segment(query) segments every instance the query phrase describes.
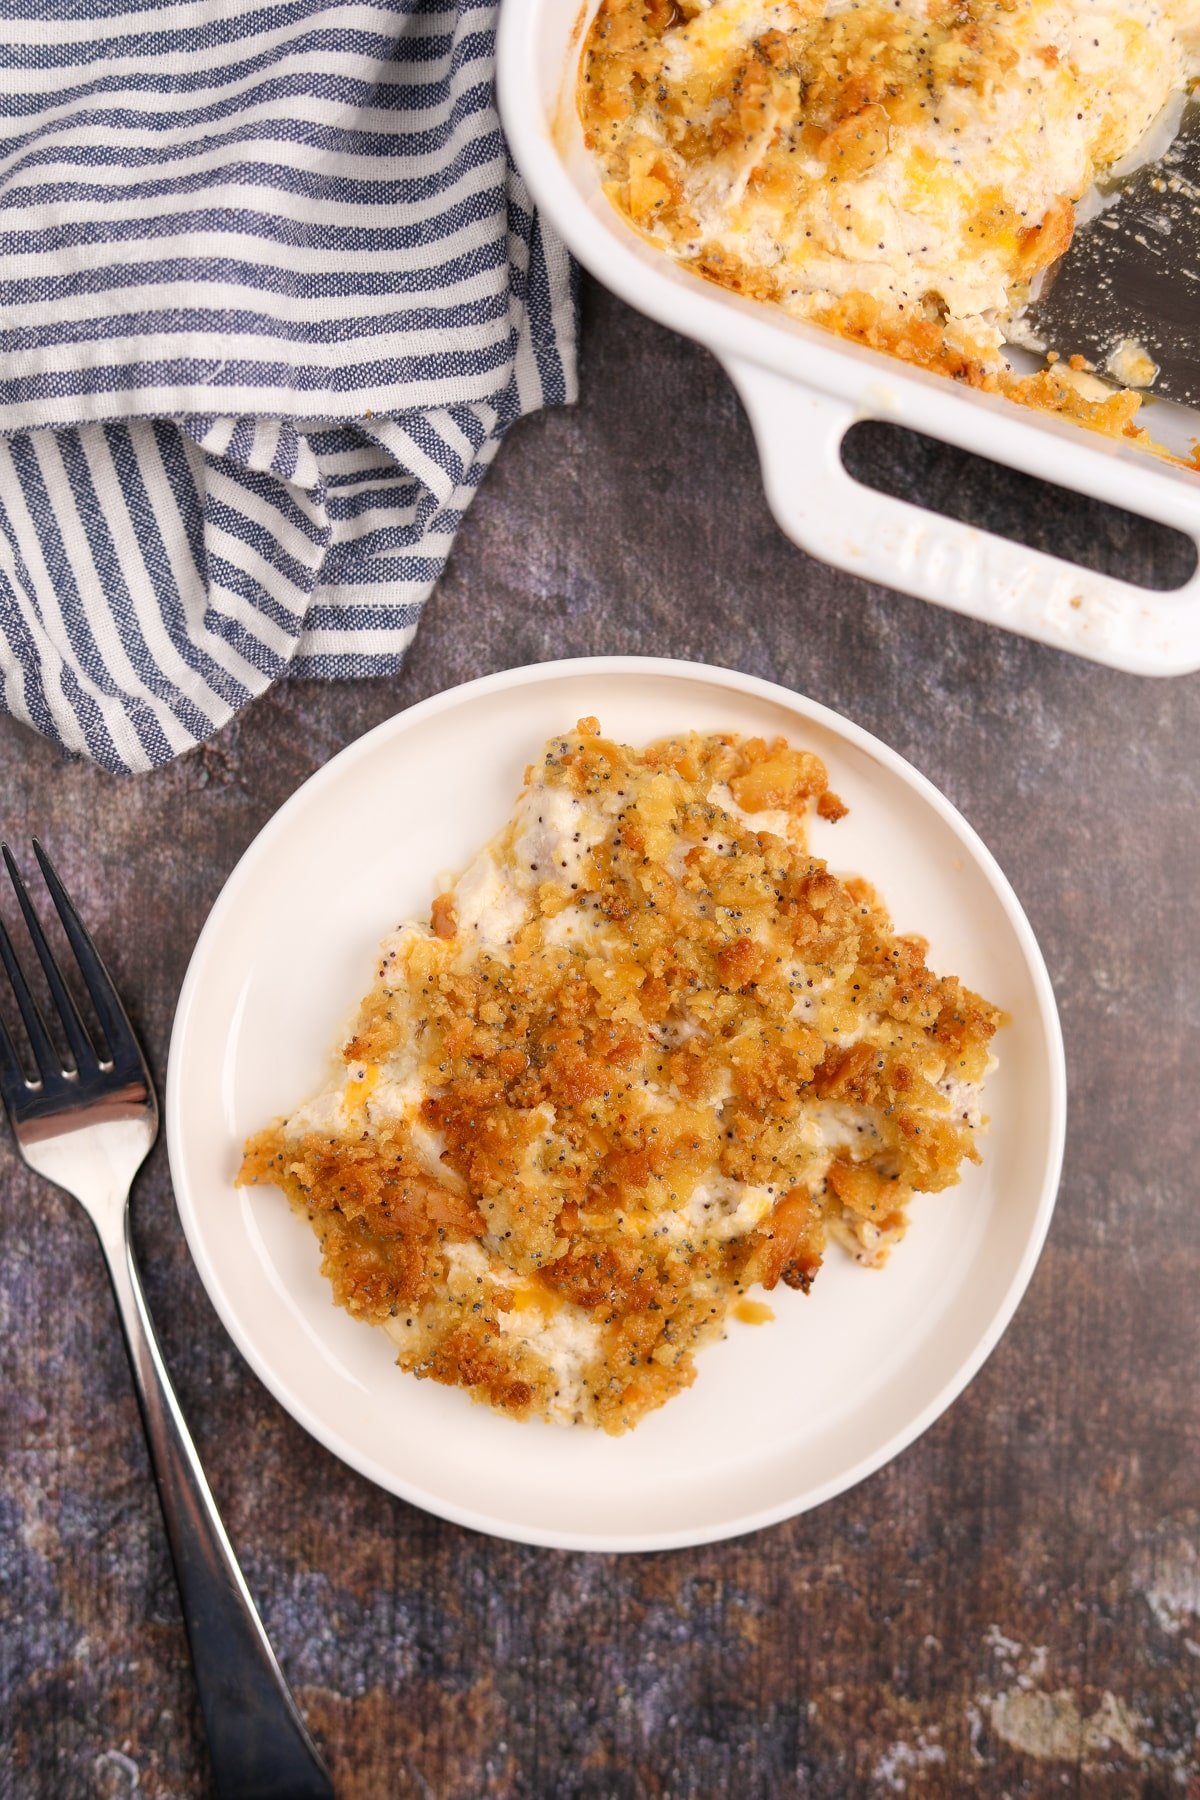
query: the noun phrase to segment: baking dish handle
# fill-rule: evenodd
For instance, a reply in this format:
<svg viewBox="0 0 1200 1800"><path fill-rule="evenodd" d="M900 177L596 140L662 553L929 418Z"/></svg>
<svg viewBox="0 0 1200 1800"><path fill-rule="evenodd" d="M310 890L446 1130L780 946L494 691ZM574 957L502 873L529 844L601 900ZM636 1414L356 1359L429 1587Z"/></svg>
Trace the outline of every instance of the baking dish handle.
<svg viewBox="0 0 1200 1800"><path fill-rule="evenodd" d="M1184 587L1160 594L1081 567L864 486L847 473L839 453L849 426L868 415L845 401L733 356L722 359L747 411L759 451L767 500L778 523L793 541L814 556L857 575L1108 665L1144 675L1182 674L1200 667L1200 564Z"/></svg>

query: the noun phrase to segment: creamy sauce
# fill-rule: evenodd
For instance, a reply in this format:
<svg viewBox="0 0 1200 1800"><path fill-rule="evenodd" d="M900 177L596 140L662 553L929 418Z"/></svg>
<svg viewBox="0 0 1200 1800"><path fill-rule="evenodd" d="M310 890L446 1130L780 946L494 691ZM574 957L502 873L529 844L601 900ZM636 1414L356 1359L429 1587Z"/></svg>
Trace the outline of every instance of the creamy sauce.
<svg viewBox="0 0 1200 1800"><path fill-rule="evenodd" d="M870 1109L837 1102L824 1101L814 1104L807 1114L805 1127L814 1145L826 1149L832 1154L841 1149L880 1143L880 1134Z"/></svg>
<svg viewBox="0 0 1200 1800"><path fill-rule="evenodd" d="M530 917L530 891L517 886L510 871L501 865L494 848L490 845L476 857L452 889L458 930L466 940L465 953L472 956L478 947L500 952L507 950L521 925Z"/></svg>
<svg viewBox="0 0 1200 1800"><path fill-rule="evenodd" d="M605 921L593 904L572 902L544 922L543 930L547 943L561 947L579 946L591 951L602 947L605 937Z"/></svg>
<svg viewBox="0 0 1200 1800"><path fill-rule="evenodd" d="M602 1348L600 1328L587 1311L569 1302L564 1302L551 1314L532 1308L504 1312L499 1315L500 1329L506 1338L519 1340L523 1346L545 1363L553 1374L556 1389L550 1407L555 1422L572 1423L585 1412L587 1399L586 1368Z"/></svg>
<svg viewBox="0 0 1200 1800"><path fill-rule="evenodd" d="M766 1188L739 1183L714 1172L697 1183L686 1205L677 1216L679 1232L707 1241L717 1242L743 1236L758 1226L771 1210L775 1196Z"/></svg>
<svg viewBox="0 0 1200 1800"><path fill-rule="evenodd" d="M603 840L611 827L611 817L597 807L589 806L563 788L535 784L521 800L514 823L513 852L520 879L529 876L534 883L550 881L566 886L579 881L592 849Z"/></svg>

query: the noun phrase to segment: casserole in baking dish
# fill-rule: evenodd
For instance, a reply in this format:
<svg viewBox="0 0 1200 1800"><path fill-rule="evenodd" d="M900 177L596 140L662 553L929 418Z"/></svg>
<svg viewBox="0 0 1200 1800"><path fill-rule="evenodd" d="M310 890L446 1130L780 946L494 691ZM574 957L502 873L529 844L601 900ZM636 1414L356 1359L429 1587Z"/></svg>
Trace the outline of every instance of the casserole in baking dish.
<svg viewBox="0 0 1200 1800"><path fill-rule="evenodd" d="M1094 382L1070 359L1033 378L1010 370L1002 349L1035 284L1071 242L1076 204L1099 178L1139 151L1155 121L1176 115L1200 62L1200 0L600 0L579 59L578 111L610 201L644 236L707 279L915 364L1079 419L1111 435L1135 436L1139 395ZM1146 386L1157 371L1143 352ZM1057 345L1068 359L1079 345Z"/></svg>
<svg viewBox="0 0 1200 1800"><path fill-rule="evenodd" d="M1072 565L857 485L840 463L840 439L857 418L888 419L1131 510L1200 538L1200 481L1195 474L1060 420L1013 407L1006 399L904 365L863 344L844 341L782 310L705 281L667 256L609 205L596 159L586 145L575 101L581 50L596 10L568 0L504 0L499 45L500 108L514 154L539 205L584 265L631 304L712 348L729 372L747 408L759 447L768 499L783 529L808 551L851 571L1118 667L1149 674L1181 673L1200 666L1200 571L1181 589L1162 595ZM1200 423L1188 410L1156 402L1151 421L1155 438L1186 457Z"/></svg>

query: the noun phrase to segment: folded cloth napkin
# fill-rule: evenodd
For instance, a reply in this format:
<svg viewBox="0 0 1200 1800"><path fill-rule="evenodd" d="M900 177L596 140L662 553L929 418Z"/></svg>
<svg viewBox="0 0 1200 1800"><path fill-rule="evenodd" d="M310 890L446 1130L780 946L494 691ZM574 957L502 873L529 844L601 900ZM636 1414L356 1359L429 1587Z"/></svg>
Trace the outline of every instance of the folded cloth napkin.
<svg viewBox="0 0 1200 1800"><path fill-rule="evenodd" d="M396 670L467 506L505 430L522 413L574 397L574 310L569 259L542 230L501 137L494 96L495 0L75 0L0 0L0 650L4 706L65 747L113 769L147 770L203 740L284 672L341 679Z"/></svg>

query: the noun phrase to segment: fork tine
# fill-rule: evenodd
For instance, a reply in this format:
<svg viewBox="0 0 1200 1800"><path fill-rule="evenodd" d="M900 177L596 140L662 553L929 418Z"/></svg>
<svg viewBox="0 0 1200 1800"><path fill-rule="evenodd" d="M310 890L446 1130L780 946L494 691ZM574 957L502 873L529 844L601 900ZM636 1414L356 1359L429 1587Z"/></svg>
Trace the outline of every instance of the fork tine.
<svg viewBox="0 0 1200 1800"><path fill-rule="evenodd" d="M9 1110L28 1093L27 1077L4 1021L0 1017L0 1097Z"/></svg>
<svg viewBox="0 0 1200 1800"><path fill-rule="evenodd" d="M141 1063L142 1055L136 1035L105 966L80 915L40 842L34 838L33 850L100 1022L110 1060L131 1056Z"/></svg>
<svg viewBox="0 0 1200 1800"><path fill-rule="evenodd" d="M52 998L68 1041L77 1070L85 1071L97 1065L97 1057L77 1008L66 986L37 914L11 852L5 843L0 849L30 936L46 977Z"/></svg>
<svg viewBox="0 0 1200 1800"><path fill-rule="evenodd" d="M44 1084L62 1075L61 1059L51 1041L37 1004L29 988L6 929L0 920L0 956L13 989L32 1049L40 1078Z"/></svg>

